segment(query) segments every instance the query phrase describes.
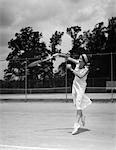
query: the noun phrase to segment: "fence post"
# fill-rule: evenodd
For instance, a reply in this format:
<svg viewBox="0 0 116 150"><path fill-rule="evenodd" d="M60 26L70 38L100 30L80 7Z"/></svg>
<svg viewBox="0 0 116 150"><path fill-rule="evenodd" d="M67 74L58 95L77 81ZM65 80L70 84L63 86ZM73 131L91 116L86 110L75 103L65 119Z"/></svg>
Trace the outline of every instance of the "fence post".
<svg viewBox="0 0 116 150"><path fill-rule="evenodd" d="M25 101L27 101L27 59L26 57L25 68Z"/></svg>
<svg viewBox="0 0 116 150"><path fill-rule="evenodd" d="M111 51L111 99L113 103L113 55Z"/></svg>
<svg viewBox="0 0 116 150"><path fill-rule="evenodd" d="M67 60L65 61L66 63L66 73L65 82L65 86L66 98L66 102L68 102L67 97Z"/></svg>

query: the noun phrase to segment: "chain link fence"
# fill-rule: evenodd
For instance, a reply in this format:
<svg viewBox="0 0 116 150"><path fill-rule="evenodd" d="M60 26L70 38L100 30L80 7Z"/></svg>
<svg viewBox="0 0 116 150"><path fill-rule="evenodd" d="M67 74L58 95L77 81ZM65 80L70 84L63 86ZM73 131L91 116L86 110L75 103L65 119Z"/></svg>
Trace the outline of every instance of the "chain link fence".
<svg viewBox="0 0 116 150"><path fill-rule="evenodd" d="M52 73L51 76L47 76L50 71L48 69L48 73L46 70L46 76L42 75L40 76L39 72L33 71L29 72L28 67L28 59L25 59L25 63L23 63L23 67L21 71L21 68L19 73L18 69L14 69L15 74L9 73L7 73L7 80L5 79L5 69L9 68L8 67L8 62L5 61L7 60L0 60L0 72L1 76L0 83L0 94L23 94L42 93L70 93L74 76L69 70L65 69L64 74L60 74L59 72ZM87 92L95 92L93 93L99 92L99 93L103 92L114 93L116 90L116 54L114 53L106 53L102 54L92 54L92 58L90 68L90 70L87 81ZM14 65L18 63L20 68L20 64L21 60L17 59L13 62ZM35 71L36 70L39 68L35 67ZM34 76L35 72L36 72L35 78Z"/></svg>

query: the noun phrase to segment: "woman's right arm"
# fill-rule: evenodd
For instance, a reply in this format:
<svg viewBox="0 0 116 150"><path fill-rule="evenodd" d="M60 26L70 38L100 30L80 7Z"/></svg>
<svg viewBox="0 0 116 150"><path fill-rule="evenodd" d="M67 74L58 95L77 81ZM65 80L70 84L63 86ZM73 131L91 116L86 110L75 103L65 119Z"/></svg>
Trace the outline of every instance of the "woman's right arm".
<svg viewBox="0 0 116 150"><path fill-rule="evenodd" d="M79 62L79 60L78 59L74 59L70 57L69 57L66 59L76 64L80 63Z"/></svg>
<svg viewBox="0 0 116 150"><path fill-rule="evenodd" d="M69 55L65 54L59 54L59 56L65 58L70 61L76 64L80 63L79 62L79 60L77 59L71 58Z"/></svg>

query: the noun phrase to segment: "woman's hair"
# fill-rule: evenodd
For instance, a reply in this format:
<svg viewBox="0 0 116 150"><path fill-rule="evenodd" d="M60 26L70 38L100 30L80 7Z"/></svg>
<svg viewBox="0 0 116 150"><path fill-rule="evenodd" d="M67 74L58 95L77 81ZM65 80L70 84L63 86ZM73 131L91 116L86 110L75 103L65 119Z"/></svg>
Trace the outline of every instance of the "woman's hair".
<svg viewBox="0 0 116 150"><path fill-rule="evenodd" d="M86 54L82 54L83 61L86 63L88 63L88 58Z"/></svg>
<svg viewBox="0 0 116 150"><path fill-rule="evenodd" d="M90 56L86 54L82 54L82 56L81 54L82 58L86 65L90 65Z"/></svg>

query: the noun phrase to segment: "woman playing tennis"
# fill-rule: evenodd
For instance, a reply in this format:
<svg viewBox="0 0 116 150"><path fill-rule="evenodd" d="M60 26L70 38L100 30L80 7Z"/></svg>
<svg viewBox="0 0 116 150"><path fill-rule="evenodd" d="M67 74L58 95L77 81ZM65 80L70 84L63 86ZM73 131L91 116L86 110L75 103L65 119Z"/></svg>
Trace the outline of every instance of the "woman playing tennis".
<svg viewBox="0 0 116 150"><path fill-rule="evenodd" d="M68 60L76 64L76 66L74 70L69 63L67 66L67 70L68 68L75 76L74 81L73 79L72 91L73 101L76 108L76 120L74 124L74 128L72 132L72 135L76 134L76 132L77 134L80 127L80 120L83 126L85 125L85 116L83 114L83 109L84 109L89 105L92 103L90 99L86 96L85 91L87 83L86 83L88 72L89 74L89 61L87 55L85 54L80 55L79 59L77 60L67 56L68 55L64 55L60 54L59 56L64 57Z"/></svg>

